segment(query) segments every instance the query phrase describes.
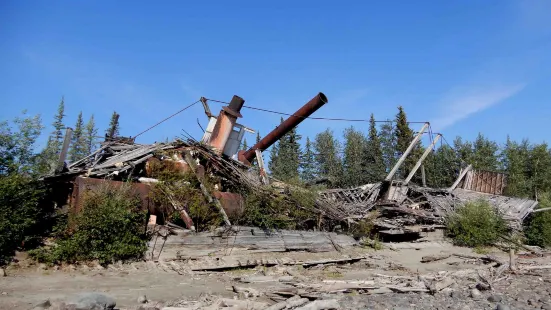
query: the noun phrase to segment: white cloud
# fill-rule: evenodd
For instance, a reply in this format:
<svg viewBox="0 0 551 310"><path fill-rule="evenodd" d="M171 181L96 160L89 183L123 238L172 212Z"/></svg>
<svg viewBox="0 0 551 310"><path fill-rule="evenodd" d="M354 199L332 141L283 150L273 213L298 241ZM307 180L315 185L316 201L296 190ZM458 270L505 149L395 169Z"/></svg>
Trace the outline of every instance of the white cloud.
<svg viewBox="0 0 551 310"><path fill-rule="evenodd" d="M432 122L433 126L436 130L441 130L454 124L474 114L484 110L501 102L513 96L523 90L526 84L517 84L513 85L493 87L459 92L455 90L454 94L450 95L441 103L442 109L439 116Z"/></svg>

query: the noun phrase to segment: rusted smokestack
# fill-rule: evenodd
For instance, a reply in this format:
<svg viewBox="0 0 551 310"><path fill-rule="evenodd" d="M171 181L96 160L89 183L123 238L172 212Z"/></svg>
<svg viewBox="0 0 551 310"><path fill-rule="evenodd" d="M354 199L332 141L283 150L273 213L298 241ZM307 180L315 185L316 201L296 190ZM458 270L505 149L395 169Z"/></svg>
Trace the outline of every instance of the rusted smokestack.
<svg viewBox="0 0 551 310"><path fill-rule="evenodd" d="M321 92L313 98L292 115L256 144L245 152L239 152L239 160L245 163L250 163L255 156L255 150L258 149L262 151L266 150L283 136L299 124L326 103L328 102L327 97Z"/></svg>
<svg viewBox="0 0 551 310"><path fill-rule="evenodd" d="M241 97L234 95L229 105L222 108L218 117L210 139L210 145L220 154L222 153L228 140L232 130L235 124L237 119L242 117L240 111L245 101Z"/></svg>

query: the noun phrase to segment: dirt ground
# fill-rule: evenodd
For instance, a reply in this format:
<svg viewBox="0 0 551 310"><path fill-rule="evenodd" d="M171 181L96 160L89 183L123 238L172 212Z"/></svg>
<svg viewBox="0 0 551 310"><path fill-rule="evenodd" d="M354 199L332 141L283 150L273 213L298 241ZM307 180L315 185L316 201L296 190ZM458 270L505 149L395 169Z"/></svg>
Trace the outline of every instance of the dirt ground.
<svg viewBox="0 0 551 310"><path fill-rule="evenodd" d="M282 267L258 267L250 269L241 269L225 272L180 272L172 267L174 262L143 262L120 265L111 265L106 269L84 266L67 266L57 269L36 265L28 265L28 261L21 255L19 266L12 266L7 271L8 276L0 278L0 309L30 309L38 303L47 299L60 300L82 292L103 292L115 298L119 309L137 309L139 296L146 295L150 301L166 302L177 300L197 300L206 294L229 298L233 298L237 295L231 291L231 286L236 283L235 278L253 275L279 274ZM367 257L360 262L346 265L330 265L304 269L297 266L290 267L313 281L334 280L342 281L367 279L379 274L411 276L417 274L437 273L442 271L451 272L473 268L473 263L454 256L444 260L421 264L421 257L429 255L452 254L479 255L469 249L455 247L443 241L393 244L385 249L377 251L371 249L357 248L348 249L342 253L335 252L323 253L289 252L283 253L257 253L247 258L284 258L305 261L356 256L360 255ZM269 289L274 283L252 283L256 290ZM498 253L504 260L508 259L505 253ZM358 297L349 297L350 303ZM423 309L420 307L408 307L414 309ZM218 258L208 257L210 260Z"/></svg>

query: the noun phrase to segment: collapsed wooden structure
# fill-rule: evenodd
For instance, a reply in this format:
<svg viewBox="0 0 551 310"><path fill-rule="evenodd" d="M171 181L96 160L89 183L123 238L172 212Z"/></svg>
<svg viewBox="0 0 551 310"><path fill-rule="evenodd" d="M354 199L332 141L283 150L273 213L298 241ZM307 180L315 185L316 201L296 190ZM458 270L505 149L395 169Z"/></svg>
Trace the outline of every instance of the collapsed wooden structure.
<svg viewBox="0 0 551 310"><path fill-rule="evenodd" d="M46 182L64 182L70 189L68 204L78 212L83 192L103 183L109 183L116 186L128 181L140 196L144 205L154 215L156 211L148 202L149 189L160 181L155 177L155 167L161 166L175 171L193 173L201 184L201 191L222 215L227 226L232 226L228 215L244 212L243 196L230 192L228 188L244 187L253 192L267 191L268 179L263 167L261 152L328 101L321 92L247 152L237 152L244 130L253 131L235 121L241 116L240 110L244 103L242 98L235 96L229 106L223 108L218 117L212 116L204 98L201 98L210 121L201 143L192 139L178 140L168 143L136 144L133 139L115 139L104 142L99 149L80 160L61 167L54 175L45 177ZM519 228L522 222L536 207L537 201L501 196L507 180L505 175L492 172L473 171L471 165L463 169L454 185L447 189L436 189L412 185L410 181L438 140L439 135L425 151L405 180L395 180L394 175L428 127L428 123L422 127L398 162L385 179L378 183L343 189L332 189L319 192L315 205L316 221L330 220L334 223L340 223L348 228L371 216L373 211L379 212L374 226L382 236L418 236L420 232L441 227L446 216L466 202L484 199L500 210L513 228ZM179 212L188 229L194 229L194 219L190 218L186 205L171 197L171 192L167 194L174 210ZM203 184L206 175L213 176L218 180L214 190L207 189ZM259 162L258 170L250 169L250 163L256 157ZM64 162L65 149L59 162Z"/></svg>

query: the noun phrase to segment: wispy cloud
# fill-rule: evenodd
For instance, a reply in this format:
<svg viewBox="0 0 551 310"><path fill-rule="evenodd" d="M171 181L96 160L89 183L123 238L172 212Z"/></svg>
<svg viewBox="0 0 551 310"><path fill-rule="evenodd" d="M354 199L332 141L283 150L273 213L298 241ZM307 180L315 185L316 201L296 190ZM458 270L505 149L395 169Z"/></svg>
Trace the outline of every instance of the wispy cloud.
<svg viewBox="0 0 551 310"><path fill-rule="evenodd" d="M437 130L441 130L488 108L498 104L520 92L525 88L526 83L503 86L496 86L483 89L459 90L455 91L442 101L441 105L442 107L440 114L433 122L433 127Z"/></svg>

